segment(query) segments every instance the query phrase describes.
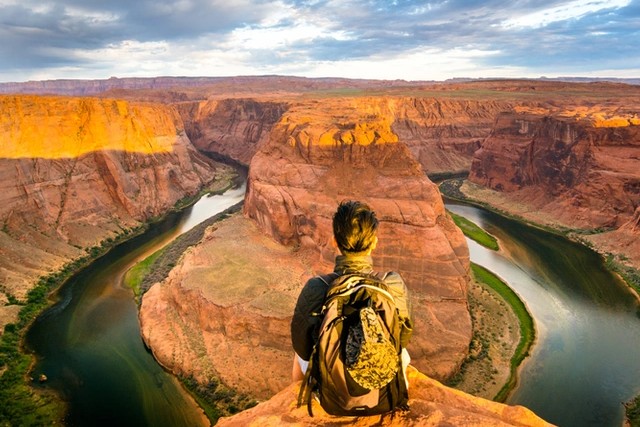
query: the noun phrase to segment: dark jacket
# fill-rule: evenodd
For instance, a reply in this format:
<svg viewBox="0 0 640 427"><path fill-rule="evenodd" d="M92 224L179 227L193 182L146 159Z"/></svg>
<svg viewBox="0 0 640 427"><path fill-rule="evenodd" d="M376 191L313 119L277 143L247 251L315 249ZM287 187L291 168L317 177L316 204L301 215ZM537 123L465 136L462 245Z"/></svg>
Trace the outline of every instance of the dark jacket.
<svg viewBox="0 0 640 427"><path fill-rule="evenodd" d="M298 298L291 324L291 334L294 351L304 360L310 360L313 347L318 337L318 330L322 320L321 313L328 288L327 284L340 275L351 273L373 273L372 258L368 256L341 255L336 258L336 264L333 273L327 275L312 277L304 286ZM395 300L402 326L400 341L403 348L408 344L412 331L411 307L408 292L405 284L399 273L391 272L384 277L384 282L388 285Z"/></svg>

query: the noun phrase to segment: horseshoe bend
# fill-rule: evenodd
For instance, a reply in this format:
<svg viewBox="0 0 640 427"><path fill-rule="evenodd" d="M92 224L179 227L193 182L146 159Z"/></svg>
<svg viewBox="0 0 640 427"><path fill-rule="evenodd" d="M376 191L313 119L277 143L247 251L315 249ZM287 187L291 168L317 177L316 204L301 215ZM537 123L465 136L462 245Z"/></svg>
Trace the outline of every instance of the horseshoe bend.
<svg viewBox="0 0 640 427"><path fill-rule="evenodd" d="M115 98L14 95L0 96L2 145L0 164L0 218L5 226L0 234L3 324L15 322L20 305L39 278L85 255L87 249L167 212L179 200L227 174L225 167L209 158L230 160L248 166L248 182L243 211L209 227L200 241L181 256L166 277L155 284L142 296L139 315L142 337L158 361L170 372L206 384L214 378L230 388L265 403L222 423L242 425L249 420L290 417L303 426L307 421L292 407L290 317L302 284L312 275L332 270L331 216L336 204L345 199L365 199L376 211L381 222L379 247L374 254L375 269L398 271L405 279L412 295L416 329L409 348L416 371L411 376L415 394L416 425L438 425L434 419L465 425L545 425L532 412L519 407L510 408L438 384L456 374L467 357L474 330L467 297L472 279L467 241L446 211L440 191L427 175L470 174L460 189L465 195L532 222L569 230L629 268L640 268L638 213L640 202L640 90L637 86L526 81L478 82L400 87L377 87L375 81L346 95L254 78L238 86L230 80L224 91L191 87L167 89L123 90Z"/></svg>

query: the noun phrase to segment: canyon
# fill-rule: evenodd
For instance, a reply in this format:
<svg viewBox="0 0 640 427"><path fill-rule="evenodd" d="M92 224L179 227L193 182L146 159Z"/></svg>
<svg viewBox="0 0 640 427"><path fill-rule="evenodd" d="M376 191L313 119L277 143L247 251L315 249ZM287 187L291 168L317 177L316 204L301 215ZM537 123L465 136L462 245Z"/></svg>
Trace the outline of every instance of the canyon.
<svg viewBox="0 0 640 427"><path fill-rule="evenodd" d="M640 265L640 247L638 243L638 220L640 199L640 97L632 103L593 107L584 106L554 110L522 108L498 115L493 131L474 155L468 182L462 190L475 199L486 200L498 208L537 223L571 231L603 252L619 254L630 261L637 269Z"/></svg>
<svg viewBox="0 0 640 427"><path fill-rule="evenodd" d="M18 314L13 299L23 300L36 279L85 254L87 249L168 211L180 198L191 195L217 176L217 167L199 151L249 167L248 188L243 212L210 228L201 242L186 252L165 280L154 285L141 299L140 318L142 336L158 361L175 375L192 376L205 385L215 377L232 388L263 400L275 396L268 413L277 417L289 410L291 353L288 332L290 317L301 285L312 275L332 270L331 216L338 202L348 197L368 200L381 220L380 243L373 260L378 270L396 270L404 276L412 295L416 325L410 350L415 368L433 378L443 380L456 372L467 355L472 329L467 302L469 255L463 235L446 213L439 190L427 175L470 173L461 190L469 196L538 223L581 229L581 235L602 250L623 254L635 268L640 267L639 226L640 173L638 168L640 87L608 83L581 84L543 81L486 81L448 84L298 79L272 77L188 81L183 79L131 80L126 86L96 82L80 90L100 95L94 98L18 95L0 95L2 141L0 160L0 221L2 308L7 324ZM71 93L75 85L31 84L27 89ZM453 391L446 391L445 407L455 400ZM444 417L461 414L440 406ZM419 391L432 386L419 379Z"/></svg>
<svg viewBox="0 0 640 427"><path fill-rule="evenodd" d="M14 301L26 301L27 294L40 277L56 271L74 260L86 256L89 249L127 234L144 223L167 212L180 199L197 193L202 186L216 177L216 165L193 148L185 134L180 117L174 110L158 104L136 103L113 99L17 96L0 96L0 137L3 142L0 148L0 255L0 309L3 325L15 320L19 307Z"/></svg>

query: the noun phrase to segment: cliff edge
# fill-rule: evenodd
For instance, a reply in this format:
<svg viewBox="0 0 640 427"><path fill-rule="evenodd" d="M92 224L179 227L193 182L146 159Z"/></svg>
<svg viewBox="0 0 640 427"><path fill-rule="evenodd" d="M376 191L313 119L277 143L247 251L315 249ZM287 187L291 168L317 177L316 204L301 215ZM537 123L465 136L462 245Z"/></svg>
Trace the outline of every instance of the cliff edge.
<svg viewBox="0 0 640 427"><path fill-rule="evenodd" d="M296 402L300 383L293 383L267 401L231 417L220 419L217 425L222 427L247 426L258 426L263 427L288 425L295 426L387 426L454 426L458 427L473 426L523 426L539 427L552 425L543 420L527 409L521 406L509 406L469 395L454 389L449 388L409 367L408 373L410 398L408 411L385 415L355 418L351 417L336 417L328 415L323 411L318 402L314 400L312 404L313 418L308 415L306 406L297 408Z"/></svg>

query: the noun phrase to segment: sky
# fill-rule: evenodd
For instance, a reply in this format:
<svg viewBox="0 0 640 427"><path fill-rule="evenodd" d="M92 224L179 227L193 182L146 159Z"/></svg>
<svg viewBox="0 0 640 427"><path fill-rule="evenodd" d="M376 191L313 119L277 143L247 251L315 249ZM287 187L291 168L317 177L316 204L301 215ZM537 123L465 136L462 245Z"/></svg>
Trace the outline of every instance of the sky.
<svg viewBox="0 0 640 427"><path fill-rule="evenodd" d="M406 0L109 0L0 0L0 82L57 79L103 79L113 77L283 75L313 77L339 77L396 80L442 80L461 77L605 77L640 78L640 0L514 0L510 1L436 0L430 2Z"/></svg>

